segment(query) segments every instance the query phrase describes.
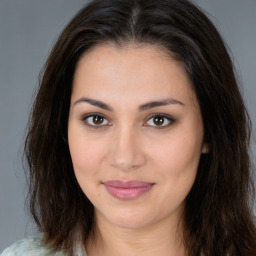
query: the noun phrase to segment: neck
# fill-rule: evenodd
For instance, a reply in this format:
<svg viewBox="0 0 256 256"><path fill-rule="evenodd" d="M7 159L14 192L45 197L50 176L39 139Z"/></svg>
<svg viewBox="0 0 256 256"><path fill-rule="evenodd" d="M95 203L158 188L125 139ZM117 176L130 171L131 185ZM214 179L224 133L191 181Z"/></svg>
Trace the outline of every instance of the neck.
<svg viewBox="0 0 256 256"><path fill-rule="evenodd" d="M178 221L166 220L162 220L149 226L130 229L116 226L104 220L103 216L98 215L96 219L96 224L95 239L88 239L86 246L86 249L88 256L100 255L109 256L123 256L138 255L142 256L146 255L149 256L153 255L170 256L174 255L177 256L185 256L185 249L182 236L182 223Z"/></svg>

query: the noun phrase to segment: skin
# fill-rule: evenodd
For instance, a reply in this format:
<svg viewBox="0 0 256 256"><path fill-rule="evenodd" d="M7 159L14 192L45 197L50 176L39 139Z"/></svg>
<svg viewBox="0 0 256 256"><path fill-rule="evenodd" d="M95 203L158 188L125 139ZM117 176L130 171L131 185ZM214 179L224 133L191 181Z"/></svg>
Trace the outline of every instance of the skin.
<svg viewBox="0 0 256 256"><path fill-rule="evenodd" d="M151 46L128 45L119 47L110 44L97 46L85 54L78 63L74 77L68 125L68 139L75 175L83 191L95 207L96 233L97 239L93 241L89 239L86 245L87 255L177 255L185 255L184 247L182 241L182 216L185 199L194 183L201 154L207 152L207 146L203 143L204 132L200 109L190 81L181 63L177 61L158 48ZM135 199L129 200L120 200L109 194L102 182L110 180L120 180L125 181L136 180L154 183L153 187L146 193ZM168 104L140 109L139 107L150 102L168 100ZM104 109L91 102L86 102L82 98L97 100L107 105L111 110ZM164 117L159 121L151 115L160 113L171 117L171 121ZM95 123L93 117L85 118L86 114L96 114L103 116Z"/></svg>

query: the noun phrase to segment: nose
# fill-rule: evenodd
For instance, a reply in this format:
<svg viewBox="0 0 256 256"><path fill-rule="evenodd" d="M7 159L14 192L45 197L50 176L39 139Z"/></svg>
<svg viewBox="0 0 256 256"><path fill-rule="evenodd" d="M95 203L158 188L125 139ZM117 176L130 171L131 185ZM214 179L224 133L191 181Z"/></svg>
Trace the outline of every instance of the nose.
<svg viewBox="0 0 256 256"><path fill-rule="evenodd" d="M145 154L143 153L142 146L140 142L139 136L138 132L137 132L130 128L126 128L115 131L114 138L110 146L110 164L111 166L123 171L127 171L139 168L145 164L146 160Z"/></svg>

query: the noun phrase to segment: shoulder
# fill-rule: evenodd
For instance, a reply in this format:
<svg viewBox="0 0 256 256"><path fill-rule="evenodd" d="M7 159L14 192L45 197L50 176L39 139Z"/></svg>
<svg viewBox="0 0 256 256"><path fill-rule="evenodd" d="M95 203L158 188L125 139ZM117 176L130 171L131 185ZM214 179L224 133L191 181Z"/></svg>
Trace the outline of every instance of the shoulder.
<svg viewBox="0 0 256 256"><path fill-rule="evenodd" d="M42 235L41 234L37 234L37 235L32 236L18 241L6 249L2 252L1 256L64 256L64 254L60 253L51 253L51 252L48 248L44 246L41 240L42 239Z"/></svg>

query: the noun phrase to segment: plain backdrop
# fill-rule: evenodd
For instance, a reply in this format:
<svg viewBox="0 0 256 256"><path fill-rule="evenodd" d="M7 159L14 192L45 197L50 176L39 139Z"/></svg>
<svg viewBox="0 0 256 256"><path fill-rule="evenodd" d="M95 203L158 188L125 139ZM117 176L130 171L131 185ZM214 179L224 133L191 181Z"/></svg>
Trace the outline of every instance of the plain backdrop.
<svg viewBox="0 0 256 256"><path fill-rule="evenodd" d="M31 105L33 92L38 83L38 75L48 55L50 50L58 35L67 23L82 6L89 1L74 0L0 0L0 252L6 247L17 240L36 231L29 217L24 205L26 194L26 181L22 164L22 147L24 139L24 133ZM256 70L255 66L256 54L256 0L194 0L199 6L206 10L210 18L216 25L229 47L234 61L243 90L244 97L255 126L256 122L256 93L255 78ZM255 156L256 148L254 143L252 147Z"/></svg>

